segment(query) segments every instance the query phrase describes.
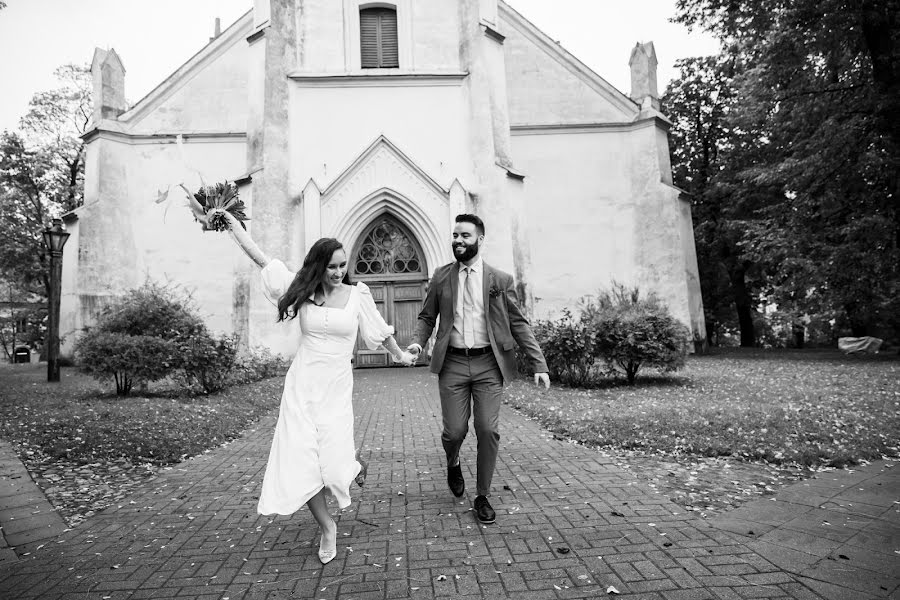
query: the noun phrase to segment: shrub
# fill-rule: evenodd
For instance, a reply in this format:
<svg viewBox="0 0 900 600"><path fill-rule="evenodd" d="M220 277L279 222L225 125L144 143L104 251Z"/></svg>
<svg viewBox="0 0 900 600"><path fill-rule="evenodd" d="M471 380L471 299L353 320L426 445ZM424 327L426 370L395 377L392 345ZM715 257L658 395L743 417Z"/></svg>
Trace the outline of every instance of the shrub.
<svg viewBox="0 0 900 600"><path fill-rule="evenodd" d="M178 361L181 371L181 376L188 386L198 389L204 393L213 393L226 387L229 383L229 377L236 362L238 335L224 335L218 338L210 336L204 329L194 333L178 342L178 350L180 354Z"/></svg>
<svg viewBox="0 0 900 600"><path fill-rule="evenodd" d="M675 319L654 294L641 299L638 288L628 289L619 284L614 284L612 290L600 292L596 299L587 299L583 306L582 318L590 322L594 335L594 350L597 356L603 358L612 372L623 372L629 385L633 385L639 371L644 367L654 367L664 372L675 371L684 365L688 344L691 340L689 330Z"/></svg>
<svg viewBox="0 0 900 600"><path fill-rule="evenodd" d="M260 347L239 355L232 370L230 382L235 384L253 382L272 377L284 375L289 367L290 363L287 359L273 353L268 348Z"/></svg>
<svg viewBox="0 0 900 600"><path fill-rule="evenodd" d="M173 373L181 364L179 343L196 336L208 336L202 320L189 309L189 299L167 287L152 283L147 283L139 288L131 290L103 310L96 324L80 337L75 346L77 360L81 369L102 381L113 379L116 383L116 394L123 396L128 395L135 382L144 383L161 379Z"/></svg>
<svg viewBox="0 0 900 600"><path fill-rule="evenodd" d="M552 321L538 321L534 329L535 336L542 350L548 365L550 378L572 386L585 386L593 383L597 375L595 367L596 355L594 348L594 334L590 322L583 317L575 318L568 309L564 309L562 318Z"/></svg>
<svg viewBox="0 0 900 600"><path fill-rule="evenodd" d="M76 344L75 350L78 356L81 369L101 381L115 380L117 395L124 396L128 395L135 381L146 382L162 379L173 370L173 357L176 352L175 341L141 335L126 335L108 332L100 328L93 328L80 337Z"/></svg>
<svg viewBox="0 0 900 600"><path fill-rule="evenodd" d="M141 335L169 339L184 339L196 333L205 332L206 328L202 320L191 308L191 300L189 296L171 287L151 282L147 282L138 288L130 290L122 297L105 308L96 326L108 332L129 335Z"/></svg>

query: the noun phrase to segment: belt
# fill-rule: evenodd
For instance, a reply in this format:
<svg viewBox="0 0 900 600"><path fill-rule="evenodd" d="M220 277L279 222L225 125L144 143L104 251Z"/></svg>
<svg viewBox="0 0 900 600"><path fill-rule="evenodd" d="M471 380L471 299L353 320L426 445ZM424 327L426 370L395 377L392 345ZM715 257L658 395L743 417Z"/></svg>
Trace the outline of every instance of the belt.
<svg viewBox="0 0 900 600"><path fill-rule="evenodd" d="M476 348L460 348L449 346L448 345L447 352L451 354L460 355L469 357L482 355L492 351L491 346L488 346Z"/></svg>

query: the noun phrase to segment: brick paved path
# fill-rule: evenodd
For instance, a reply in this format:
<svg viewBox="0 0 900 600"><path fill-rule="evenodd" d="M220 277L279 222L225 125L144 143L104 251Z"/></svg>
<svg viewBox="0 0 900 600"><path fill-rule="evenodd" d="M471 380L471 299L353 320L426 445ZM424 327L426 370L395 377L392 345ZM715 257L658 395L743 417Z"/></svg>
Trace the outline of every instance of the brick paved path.
<svg viewBox="0 0 900 600"><path fill-rule="evenodd" d="M307 510L292 517L259 517L254 510L274 422L273 414L233 443L169 469L121 506L106 510L10 566L0 566L0 598L88 599L161 598L323 598L327 599L468 598L562 599L607 597L607 586L614 586L625 597L657 600L821 597L726 533L683 511L595 452L554 438L507 407L502 411L501 446L492 500L498 514L497 525L479 526L470 509L471 489L461 503L446 488L439 434L440 417L436 381L422 368L357 372L357 434L371 463L368 484L339 519L338 558L323 568L316 559L317 529ZM463 447L464 473L471 488L474 482L474 433Z"/></svg>

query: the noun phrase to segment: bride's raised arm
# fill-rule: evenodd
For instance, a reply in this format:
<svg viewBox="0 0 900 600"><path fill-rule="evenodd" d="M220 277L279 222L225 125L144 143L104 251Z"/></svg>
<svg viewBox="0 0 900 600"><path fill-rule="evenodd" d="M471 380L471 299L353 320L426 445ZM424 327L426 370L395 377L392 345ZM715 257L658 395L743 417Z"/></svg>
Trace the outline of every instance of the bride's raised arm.
<svg viewBox="0 0 900 600"><path fill-rule="evenodd" d="M258 246L250 236L248 232L243 228L237 218L236 218L225 210L224 214L230 225L229 232L232 237L238 244L249 258L261 268L265 267L271 262L271 258L266 255Z"/></svg>

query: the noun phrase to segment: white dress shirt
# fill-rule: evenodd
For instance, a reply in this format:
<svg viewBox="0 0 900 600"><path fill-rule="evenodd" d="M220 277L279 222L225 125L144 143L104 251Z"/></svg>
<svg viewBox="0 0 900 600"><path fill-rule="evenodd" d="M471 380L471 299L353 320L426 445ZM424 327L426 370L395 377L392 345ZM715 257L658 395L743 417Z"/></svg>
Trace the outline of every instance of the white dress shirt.
<svg viewBox="0 0 900 600"><path fill-rule="evenodd" d="M472 319L474 330L474 343L472 347L477 348L485 347L490 345L490 340L487 329L487 324L483 293L483 277L484 269L483 261L480 257L468 268L462 263L458 263L458 291L455 309L453 329L450 333L450 347L466 348L463 330L464 325L463 313L466 279L466 270L469 270L470 285L472 289L472 313L465 315L466 319Z"/></svg>

